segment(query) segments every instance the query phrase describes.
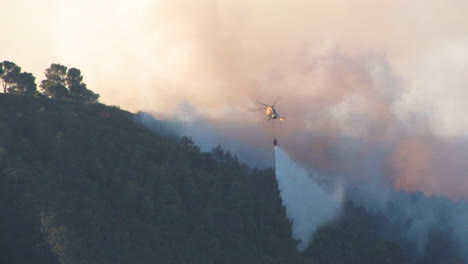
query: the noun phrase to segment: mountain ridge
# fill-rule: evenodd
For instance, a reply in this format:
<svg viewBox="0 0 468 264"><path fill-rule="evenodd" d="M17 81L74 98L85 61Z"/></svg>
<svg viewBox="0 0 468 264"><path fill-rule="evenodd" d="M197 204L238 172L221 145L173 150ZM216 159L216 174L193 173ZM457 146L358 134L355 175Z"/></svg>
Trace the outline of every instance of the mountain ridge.
<svg viewBox="0 0 468 264"><path fill-rule="evenodd" d="M278 263L437 263L443 256L445 263L463 263L452 247L430 259L417 256L412 246L389 240L383 235L385 217L347 201L340 219L321 228L316 234L310 247L300 254L296 249L299 242L291 238L291 223L286 217L272 169L252 169L220 146L209 152L200 152L200 148L188 137L176 137L149 130L134 120L136 115L113 106L51 99L41 96L23 96L0 94L0 206L6 214L0 216L0 225L3 229L0 245L5 245L0 253L0 263ZM436 249L442 246L436 243Z"/></svg>

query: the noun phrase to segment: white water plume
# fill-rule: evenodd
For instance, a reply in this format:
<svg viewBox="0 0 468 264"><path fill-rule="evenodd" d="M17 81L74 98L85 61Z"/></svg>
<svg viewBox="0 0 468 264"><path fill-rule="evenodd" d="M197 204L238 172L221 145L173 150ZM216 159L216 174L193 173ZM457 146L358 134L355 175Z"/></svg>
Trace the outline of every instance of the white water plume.
<svg viewBox="0 0 468 264"><path fill-rule="evenodd" d="M285 206L287 216L292 222L292 236L300 241L298 249L302 251L309 245L316 230L322 225L332 220L339 215L343 198L342 189L338 188L334 193L330 193L324 190L311 176L308 171L299 164L290 158L288 154L278 147L275 147L275 172L282 201Z"/></svg>

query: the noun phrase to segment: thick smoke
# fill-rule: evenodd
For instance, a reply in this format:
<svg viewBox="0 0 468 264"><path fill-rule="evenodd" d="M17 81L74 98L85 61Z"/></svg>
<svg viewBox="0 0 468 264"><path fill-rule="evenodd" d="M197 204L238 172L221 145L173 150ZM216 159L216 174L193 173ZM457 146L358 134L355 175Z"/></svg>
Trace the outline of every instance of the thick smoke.
<svg viewBox="0 0 468 264"><path fill-rule="evenodd" d="M256 147L268 148L272 137L271 128L260 113L247 112L254 99L271 102L280 97L278 109L288 120L278 129L280 144L296 160L311 167L330 171L342 181L347 189L354 190L348 196L370 209L388 213L396 221L410 220L408 237L423 247L428 233L443 218L447 218L451 228L464 231L462 214L452 210L439 210L436 204L422 202L415 206L414 201L395 189L412 192L421 190L425 196L440 195L456 200L468 197L468 180L463 176L468 169L468 164L464 162L466 141L465 136L468 126L463 114L466 110L464 85L468 80L463 73L468 61L464 47L468 42L467 34L457 21L467 20L461 11L467 8L460 2L450 7L422 2L417 5L419 13L401 12L409 8L395 1L375 5L370 0L351 5L340 1L316 2L291 1L287 3L256 1L252 3L223 1L207 2L201 4L174 1L157 3L152 11L158 17L154 24L158 32L156 53L166 66L154 69L153 87L141 90L155 101L146 102L147 107L162 112L171 112L183 116L193 110L180 112L177 104L187 101L197 112L196 124L210 124L212 136L198 137L196 125L187 131L202 145L211 145L214 138L223 145L222 137L234 138L239 142L264 142ZM432 12L451 15L435 22L431 17ZM247 128L256 126L264 130L264 135L253 132ZM398 12L399 19L387 15ZM456 232L464 242L464 232ZM421 25L429 31L418 30ZM402 209L390 211L394 207Z"/></svg>
<svg viewBox="0 0 468 264"><path fill-rule="evenodd" d="M336 190L335 193L329 193L323 190L321 186L313 179L307 170L290 158L286 152L279 147L275 147L275 171L281 198L286 209L286 213L288 217L292 222L292 233L293 237L300 241L297 249L303 250L310 244L314 233L320 226L338 216L341 208L341 204L343 196L340 189Z"/></svg>
<svg viewBox="0 0 468 264"><path fill-rule="evenodd" d="M213 144L225 144L233 148L243 141L259 152L259 159L272 160L271 151L271 127L262 114L248 111L254 99L268 103L282 97L278 109L288 120L277 131L280 144L294 159L309 167L330 171L342 181L346 189L360 189L353 197L369 208L386 212L396 202L401 209L412 205L410 199L404 199L398 191L421 192L427 197L442 196L462 203L468 197L467 156L468 108L467 70L468 66L468 2L457 0L441 1L363 0L355 1L329 0L325 1L227 0L174 0L96 1L44 0L39 4L31 0L5 2L2 6L8 25L1 36L0 57L17 62L24 70L34 72L40 81L44 68L54 61L81 68L89 88L101 94L103 101L133 110L146 110L159 116L175 116L183 120L195 111L196 115L185 129L205 148ZM466 241L466 206L440 214L435 203L429 202L420 207L423 213L404 209L388 215L413 219L422 229L413 232L412 239L423 242L429 228L441 214L451 220L447 222L461 241ZM239 154L253 153L247 150L238 150Z"/></svg>
<svg viewBox="0 0 468 264"><path fill-rule="evenodd" d="M238 156L241 160L253 167L258 167L262 168L274 166L274 156L271 150L270 141L257 140L265 137L263 131L256 127L242 127L242 130L237 127L226 124L217 127L216 122L210 122L197 116L196 111L191 111L190 114L185 114L183 118L179 118L183 115L171 116L158 120L153 115L158 116L160 119L162 115L140 112L135 116L135 120L148 128L157 134L166 137L179 139L183 136L190 136L200 148L201 152L209 152L214 148L218 146L230 151L234 155ZM256 136L249 138L252 140L242 140L246 133ZM184 105L182 109L190 108L190 106Z"/></svg>

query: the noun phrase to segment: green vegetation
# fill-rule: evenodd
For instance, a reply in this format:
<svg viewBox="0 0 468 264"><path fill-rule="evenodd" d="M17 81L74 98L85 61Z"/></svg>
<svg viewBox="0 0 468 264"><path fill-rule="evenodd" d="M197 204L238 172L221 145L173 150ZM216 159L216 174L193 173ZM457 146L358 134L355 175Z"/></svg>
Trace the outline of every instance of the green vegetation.
<svg viewBox="0 0 468 264"><path fill-rule="evenodd" d="M51 97L55 98L62 99L70 98L78 101L89 102L96 102L100 96L89 90L88 90L86 85L83 81L83 77L80 70L75 68L71 68L67 70L66 66L58 64L51 64L51 66L45 70L46 79L41 82L40 86L44 94Z"/></svg>
<svg viewBox="0 0 468 264"><path fill-rule="evenodd" d="M182 138L179 142L158 137L134 122L131 113L102 105L20 96L0 95L0 140L1 144L0 189L4 203L13 205L11 209L37 225L29 232L42 233L45 241L61 263L240 263L262 263L283 262L289 259L298 259L299 255L295 250L295 241L290 238L289 223L284 215L272 171L252 171L230 154L217 147L212 154L200 152L190 139ZM24 248L15 248L17 258L23 255ZM97 114L103 111L110 113L110 117L102 117ZM1 259L8 252L2 252ZM17 225L18 233L22 227Z"/></svg>
<svg viewBox="0 0 468 264"><path fill-rule="evenodd" d="M2 81L3 91L5 93L17 94L30 95L35 93L36 91L35 77L31 73L25 72L21 72L21 68L14 63L9 61L4 61L0 63L0 80Z"/></svg>
<svg viewBox="0 0 468 264"><path fill-rule="evenodd" d="M44 95L52 98L65 99L84 102L94 103L98 101L99 95L88 89L86 85L83 81L83 77L80 70L76 68L72 68L68 69L66 66L59 64L51 64L51 66L45 70L46 79L41 81L40 87ZM21 95L38 95L37 88L35 81L36 78L30 73L26 72L21 72L21 68L14 63L9 61L4 61L0 63L0 81L2 82L3 92L5 93Z"/></svg>
<svg viewBox="0 0 468 264"><path fill-rule="evenodd" d="M383 231L386 220L383 215L369 213L364 209L348 202L341 218L318 231L311 246L302 253L296 251L297 242L290 237L290 225L280 200L273 170L251 169L228 152L217 146L211 153L202 153L189 137L172 138L152 133L134 121L134 114L97 103L88 104L75 100L60 100L39 96L24 96L0 94L0 219L0 263L256 263L362 263L458 263L462 262L444 234L434 233L428 244L428 254L420 258L409 243L396 243L386 239ZM450 253L448 259L440 250ZM65 71L61 67L61 81ZM75 84L82 81L77 77Z"/></svg>

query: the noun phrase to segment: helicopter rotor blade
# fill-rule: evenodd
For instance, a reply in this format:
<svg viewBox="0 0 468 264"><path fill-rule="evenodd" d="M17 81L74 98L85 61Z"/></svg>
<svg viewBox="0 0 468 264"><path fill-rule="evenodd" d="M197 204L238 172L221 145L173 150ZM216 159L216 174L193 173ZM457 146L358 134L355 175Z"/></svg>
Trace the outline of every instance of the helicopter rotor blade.
<svg viewBox="0 0 468 264"><path fill-rule="evenodd" d="M274 107L274 106L283 98L279 97L273 102L272 106Z"/></svg>
<svg viewBox="0 0 468 264"><path fill-rule="evenodd" d="M256 104L261 105L268 107L271 105L268 105L259 101L254 101Z"/></svg>
<svg viewBox="0 0 468 264"><path fill-rule="evenodd" d="M256 111L265 110L265 107L262 107L258 108L250 109L250 111Z"/></svg>

